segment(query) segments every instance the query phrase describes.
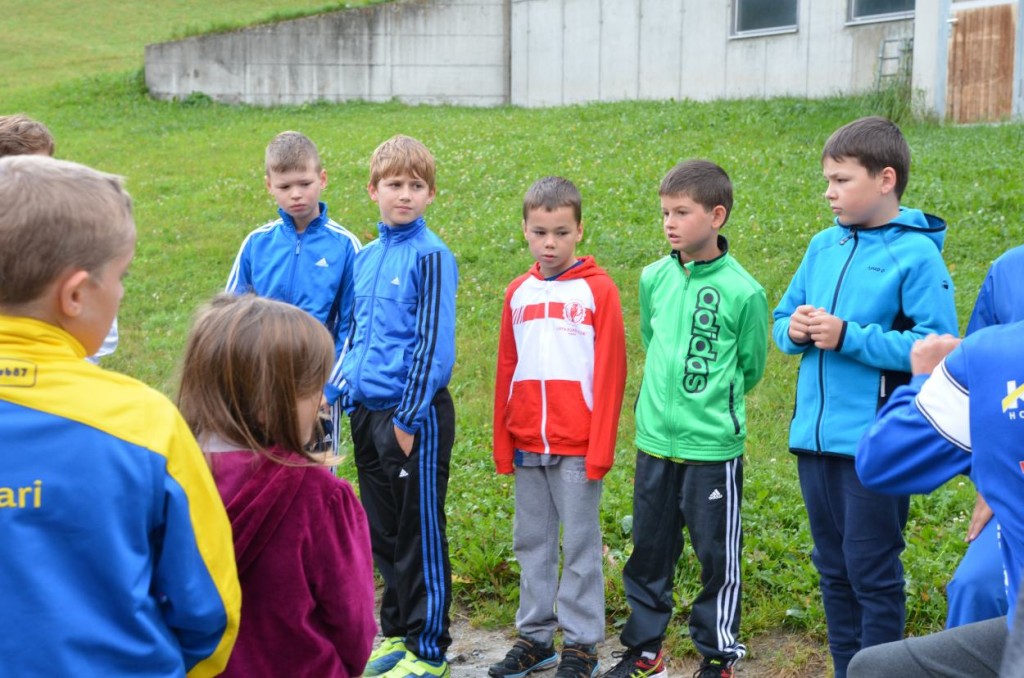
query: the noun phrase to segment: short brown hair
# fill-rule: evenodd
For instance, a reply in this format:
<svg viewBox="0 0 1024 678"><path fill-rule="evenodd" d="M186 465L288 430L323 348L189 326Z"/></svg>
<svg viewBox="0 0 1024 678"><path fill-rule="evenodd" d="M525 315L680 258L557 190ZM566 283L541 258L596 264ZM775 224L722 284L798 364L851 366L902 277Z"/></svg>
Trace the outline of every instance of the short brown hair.
<svg viewBox="0 0 1024 678"><path fill-rule="evenodd" d="M523 219L526 220L530 211L541 208L551 212L561 207L571 207L577 224L581 223L582 215L582 197L576 186L570 180L557 176L549 176L536 181L527 192L524 198L523 209Z"/></svg>
<svg viewBox="0 0 1024 678"><path fill-rule="evenodd" d="M430 190L435 190L435 159L423 143L411 137L399 134L378 145L371 158L369 184L376 187L381 179L405 173L425 181Z"/></svg>
<svg viewBox="0 0 1024 678"><path fill-rule="evenodd" d="M0 116L0 157L12 155L31 155L40 154L52 156L55 149L55 144L53 136L44 124L21 114Z"/></svg>
<svg viewBox="0 0 1024 678"><path fill-rule="evenodd" d="M659 189L659 196L686 196L702 206L707 212L719 205L725 207L726 213L722 226L727 222L733 206L733 194L732 185L728 175L719 165L706 160L690 160L679 163L671 169L661 182Z"/></svg>
<svg viewBox="0 0 1024 678"><path fill-rule="evenodd" d="M188 338L182 366L177 405L196 438L202 442L215 437L270 456L269 450L276 446L305 455L305 446L312 432L300 430L296 405L298 400L322 392L334 360L334 342L325 327L309 314L291 305L250 294L239 296L221 294L199 311Z"/></svg>
<svg viewBox="0 0 1024 678"><path fill-rule="evenodd" d="M101 172L79 164L37 155L19 155L0 159L0 205L4 206L0 219L0 306L15 306L37 300L48 285L70 268L94 273L112 260L130 251L135 235L131 198L123 187L121 177Z"/></svg>
<svg viewBox="0 0 1024 678"><path fill-rule="evenodd" d="M307 136L295 131L286 131L279 134L268 144L265 154L265 162L266 174L296 171L302 171L312 166L313 170L318 173L323 169L317 147Z"/></svg>
<svg viewBox="0 0 1024 678"><path fill-rule="evenodd" d="M901 198L908 183L911 158L910 148L899 127L888 119L878 116L871 116L858 119L841 127L830 136L825 145L822 154L822 162L827 158L837 161L852 157L863 166L873 178L886 167L891 167L895 171L896 179L895 191L897 198Z"/></svg>

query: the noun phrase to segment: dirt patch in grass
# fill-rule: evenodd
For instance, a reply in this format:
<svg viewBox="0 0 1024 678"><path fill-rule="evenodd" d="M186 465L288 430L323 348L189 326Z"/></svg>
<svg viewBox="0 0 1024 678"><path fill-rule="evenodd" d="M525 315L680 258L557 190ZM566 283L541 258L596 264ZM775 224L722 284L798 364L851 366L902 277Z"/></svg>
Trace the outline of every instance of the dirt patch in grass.
<svg viewBox="0 0 1024 678"><path fill-rule="evenodd" d="M823 677L831 675L831 665L825 645L806 635L781 629L747 640L749 655L736 665L737 675L746 678L795 678L807 676ZM464 617L456 613L453 617L452 631L453 643L449 651L449 658L453 678L486 678L488 666L502 659L514 640L514 630L489 630L474 626ZM691 655L683 657L668 657L669 674L674 678L690 676L698 669L699 659ZM617 637L611 637L598 647L602 672L611 668L618 661L611 654L621 650Z"/></svg>

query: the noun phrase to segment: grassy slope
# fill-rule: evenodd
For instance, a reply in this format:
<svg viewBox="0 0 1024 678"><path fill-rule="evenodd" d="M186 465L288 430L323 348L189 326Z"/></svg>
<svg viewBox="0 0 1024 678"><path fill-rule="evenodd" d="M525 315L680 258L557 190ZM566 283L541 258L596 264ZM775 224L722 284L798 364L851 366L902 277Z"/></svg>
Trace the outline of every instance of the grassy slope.
<svg viewBox="0 0 1024 678"><path fill-rule="evenodd" d="M143 60L143 49L146 44L213 29L221 29L341 7L362 5L381 0L289 0L282 2L271 0L218 0L214 2L185 2L181 0L130 0L107 3L100 0L42 0L30 2L23 0L0 0L0 13L3 37L0 43L0 91L29 86L49 86L78 75L123 71L140 67Z"/></svg>
<svg viewBox="0 0 1024 678"><path fill-rule="evenodd" d="M309 106L269 110L152 102L143 95L138 74L129 72L79 80L81 56L70 65L52 64L52 85L42 88L32 76L5 96L3 113L20 109L47 122L57 136L59 155L126 175L135 200L140 242L121 315L122 345L109 364L169 391L192 309L221 287L239 242L250 229L274 215L262 185L261 151L280 129L300 129L319 143L331 181L325 193L333 217L367 240L374 237L375 212L364 191L368 157L379 141L399 131L424 139L439 159L439 195L427 218L455 252L460 264L458 363L452 384L459 410L459 431L449 497L452 554L459 598L484 622L511 624L517 590L510 543L511 481L493 478L489 457L489 415L502 287L531 262L517 226L521 195L532 179L558 172L574 179L584 192L587 233L580 252L595 254L621 288L631 360L627 402L635 397L643 362L638 338L636 285L641 267L664 253L656 191L658 179L679 158L711 157L728 169L736 185L737 205L725 231L739 260L765 285L772 305L779 299L810 238L828 219L818 158L823 141L838 124L873 111L866 100L627 103L545 110L432 108L383 105ZM745 495L745 634L786 626L821 635L823 624L793 461L785 446L796 361L771 350L766 378L748 399L750 439ZM945 216L952 224L945 254L954 278L963 326L986 266L1002 250L1023 240L1024 196L1016 173L1024 126L961 128L913 124L904 127L916 157L905 202ZM944 613L942 587L960 555L971 489L955 482L930 497L914 499L906 556L909 630L920 633L940 627ZM628 550L632 422L627 409L620 431L620 461L606 481L603 516L609 560L609 622L621 623L625 613L619 571ZM697 572L688 560L679 573L678 600L682 615L696 590Z"/></svg>

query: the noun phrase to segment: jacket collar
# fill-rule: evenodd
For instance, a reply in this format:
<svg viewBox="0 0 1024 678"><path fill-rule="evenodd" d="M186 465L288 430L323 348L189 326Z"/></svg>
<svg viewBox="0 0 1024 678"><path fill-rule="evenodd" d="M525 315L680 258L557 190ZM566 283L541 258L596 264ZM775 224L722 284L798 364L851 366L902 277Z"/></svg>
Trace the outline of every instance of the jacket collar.
<svg viewBox="0 0 1024 678"><path fill-rule="evenodd" d="M387 225L382 222L378 222L378 231L381 240L385 242L401 242L411 239L426 228L425 218L421 216L414 221L405 225L392 227Z"/></svg>
<svg viewBox="0 0 1024 678"><path fill-rule="evenodd" d="M717 242L720 254L713 258L707 260L693 261L686 263L682 262L678 250L672 250L670 256L689 274L700 274L709 273L720 267L725 261L729 248L727 239L723 235L718 235Z"/></svg>
<svg viewBox="0 0 1024 678"><path fill-rule="evenodd" d="M318 201L319 209L319 215L309 223L303 232L318 228L328 221L326 202ZM284 224L293 231L297 231L294 220L287 212L278 207L278 212Z"/></svg>
<svg viewBox="0 0 1024 678"><path fill-rule="evenodd" d="M86 357L85 348L73 335L54 325L30 317L0 315L0 347L10 347L21 355L57 357L80 360Z"/></svg>

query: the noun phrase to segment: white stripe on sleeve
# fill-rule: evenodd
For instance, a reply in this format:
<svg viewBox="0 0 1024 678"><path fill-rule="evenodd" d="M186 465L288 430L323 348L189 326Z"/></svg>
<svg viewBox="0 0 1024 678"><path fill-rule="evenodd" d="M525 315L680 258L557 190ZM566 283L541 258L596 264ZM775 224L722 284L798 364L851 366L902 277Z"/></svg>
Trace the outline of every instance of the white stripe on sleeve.
<svg viewBox="0 0 1024 678"><path fill-rule="evenodd" d="M972 451L969 416L969 395L967 390L950 375L944 360L925 382L917 396L915 401L918 408L935 429L939 433L950 442L968 452Z"/></svg>

